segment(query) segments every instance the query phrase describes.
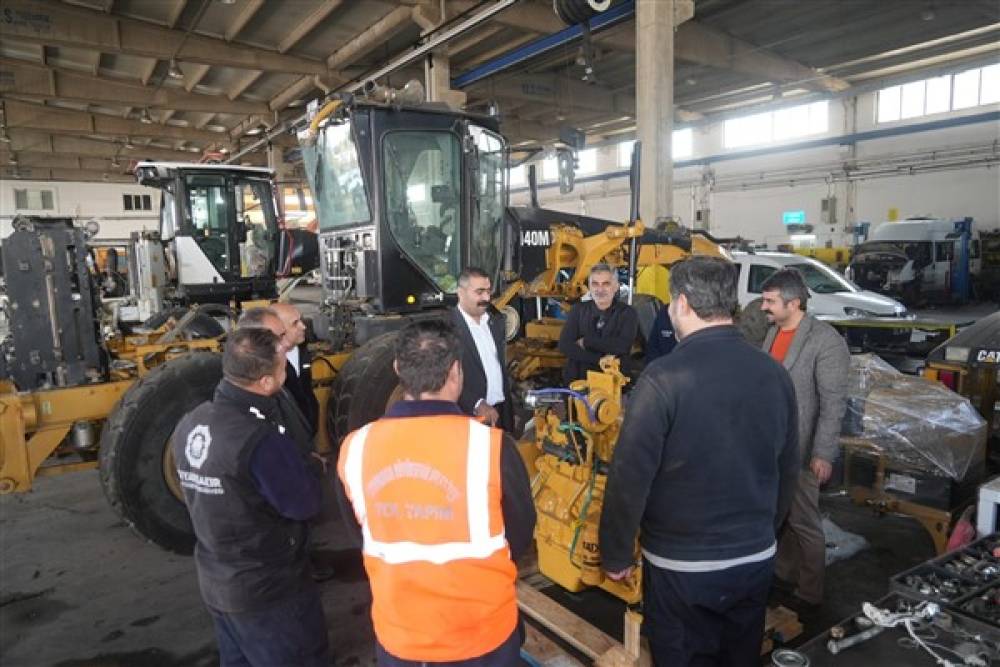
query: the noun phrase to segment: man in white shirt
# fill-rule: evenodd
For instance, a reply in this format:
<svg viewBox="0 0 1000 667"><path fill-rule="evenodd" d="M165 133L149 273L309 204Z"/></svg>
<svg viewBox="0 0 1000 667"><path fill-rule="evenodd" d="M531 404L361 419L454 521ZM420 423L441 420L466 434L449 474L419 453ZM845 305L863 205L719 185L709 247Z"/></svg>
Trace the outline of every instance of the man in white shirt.
<svg viewBox="0 0 1000 667"><path fill-rule="evenodd" d="M463 270L458 279L458 304L452 313L452 324L463 346L462 367L464 378L463 390L458 402L463 412L482 418L488 423L510 431L513 427L513 410L509 399L509 380L506 370L505 347L505 322L503 316L494 309L490 313L492 288L489 276L480 269L471 267Z"/></svg>
<svg viewBox="0 0 1000 667"><path fill-rule="evenodd" d="M300 312L294 305L287 303L275 303L270 307L281 321L285 329L289 345L286 355L287 362L285 387L294 399L314 434L318 427L318 403L312 388L311 359L305 343L306 337L306 327Z"/></svg>

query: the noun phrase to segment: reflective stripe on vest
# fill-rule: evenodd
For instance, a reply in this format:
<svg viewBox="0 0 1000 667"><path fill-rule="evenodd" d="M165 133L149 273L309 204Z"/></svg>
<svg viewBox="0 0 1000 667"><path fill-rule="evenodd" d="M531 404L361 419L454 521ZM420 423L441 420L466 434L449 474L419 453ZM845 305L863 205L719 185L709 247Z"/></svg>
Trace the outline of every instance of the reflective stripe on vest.
<svg viewBox="0 0 1000 667"><path fill-rule="evenodd" d="M422 544L408 541L396 542L385 542L374 539L369 525L364 491L363 462L365 443L373 423L362 427L351 439L344 470L346 480L357 518L363 533L365 554L391 564L398 564L423 561L439 565L461 559L483 559L506 547L505 533L490 535L490 519L488 485L490 474L491 428L470 419L469 426L466 479L467 512L469 527L469 540L465 542L453 542L438 544Z"/></svg>

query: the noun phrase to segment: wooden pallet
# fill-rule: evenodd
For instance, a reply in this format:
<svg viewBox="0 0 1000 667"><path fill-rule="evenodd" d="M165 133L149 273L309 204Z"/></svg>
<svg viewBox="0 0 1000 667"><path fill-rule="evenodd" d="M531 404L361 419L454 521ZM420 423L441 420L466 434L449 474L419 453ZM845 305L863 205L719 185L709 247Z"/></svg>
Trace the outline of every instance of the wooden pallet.
<svg viewBox="0 0 1000 667"><path fill-rule="evenodd" d="M647 644L640 637L641 616L634 612L626 611L623 641L618 641L537 590L549 580L538 573L536 564L528 562L520 567L521 579L517 585L518 606L529 621L526 625L526 639L523 649L536 663L545 667L579 667L590 664L600 667L646 667L652 664ZM761 650L761 656L772 650L775 644L787 642L801 634L802 626L795 612L783 607L767 609L764 639ZM547 636L549 632L577 652L580 657L575 656Z"/></svg>
<svg viewBox="0 0 1000 667"><path fill-rule="evenodd" d="M762 644L761 655L767 654L778 644L784 644L799 636L803 630L803 626L795 612L783 606L768 609L766 615L764 640Z"/></svg>

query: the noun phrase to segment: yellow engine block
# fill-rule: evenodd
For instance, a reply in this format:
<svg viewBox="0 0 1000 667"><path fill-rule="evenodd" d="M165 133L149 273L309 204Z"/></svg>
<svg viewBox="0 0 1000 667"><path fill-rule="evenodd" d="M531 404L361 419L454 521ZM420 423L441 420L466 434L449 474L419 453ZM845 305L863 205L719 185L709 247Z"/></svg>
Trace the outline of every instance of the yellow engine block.
<svg viewBox="0 0 1000 667"><path fill-rule="evenodd" d="M620 429L622 388L629 380L620 373L618 360L606 356L601 362L602 372L589 372L586 380L574 382L570 388L573 393L563 406L559 400L545 397L561 395L545 393L559 390L545 390L535 393L535 431L533 439L522 442L520 448L529 466L537 471L532 480L532 491L538 518L535 531L539 571L568 590L575 592L595 585L631 604L641 598L640 570L636 569L631 576L619 581L606 578L602 570L598 534L608 469Z"/></svg>

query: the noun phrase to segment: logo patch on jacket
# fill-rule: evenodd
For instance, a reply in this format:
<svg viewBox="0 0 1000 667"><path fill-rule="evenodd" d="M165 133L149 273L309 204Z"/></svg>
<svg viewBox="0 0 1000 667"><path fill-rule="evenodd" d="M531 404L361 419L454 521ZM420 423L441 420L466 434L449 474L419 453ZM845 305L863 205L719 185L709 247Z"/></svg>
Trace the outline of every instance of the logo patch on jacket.
<svg viewBox="0 0 1000 667"><path fill-rule="evenodd" d="M207 458L212 439L208 425L198 425L190 431L186 441L185 454L190 465L198 470Z"/></svg>

